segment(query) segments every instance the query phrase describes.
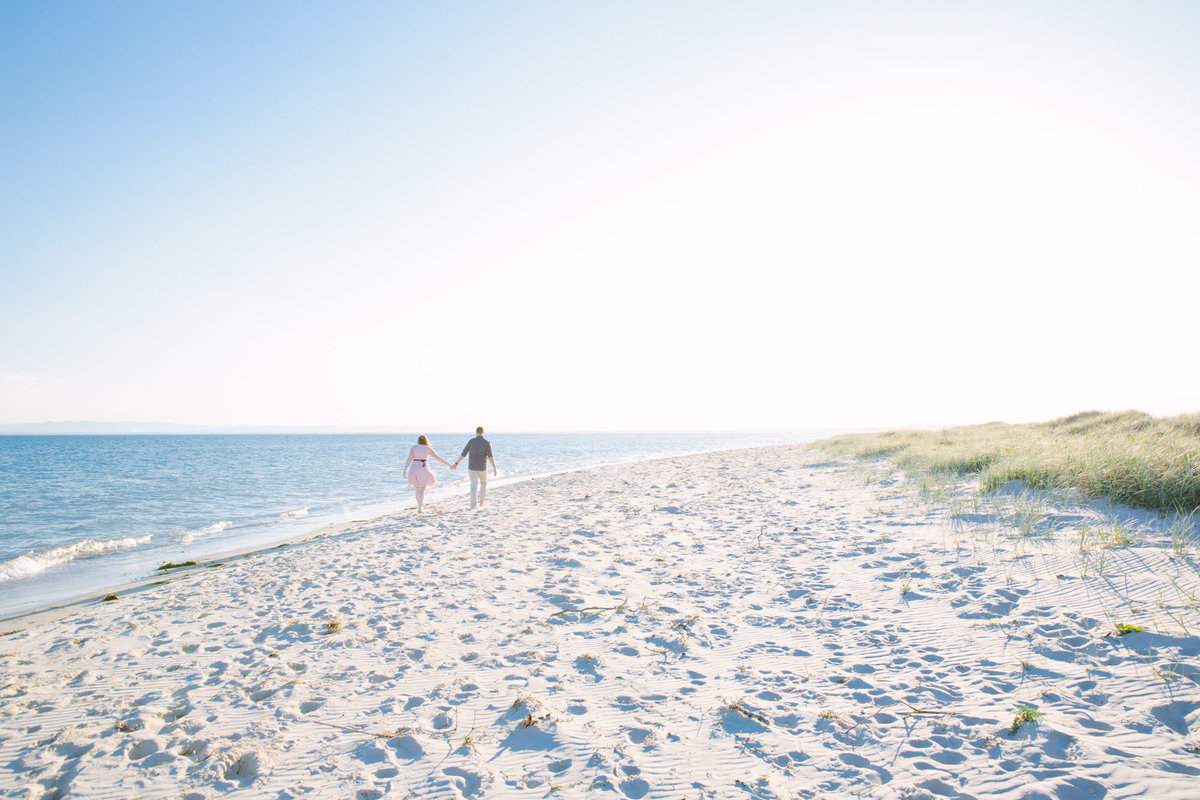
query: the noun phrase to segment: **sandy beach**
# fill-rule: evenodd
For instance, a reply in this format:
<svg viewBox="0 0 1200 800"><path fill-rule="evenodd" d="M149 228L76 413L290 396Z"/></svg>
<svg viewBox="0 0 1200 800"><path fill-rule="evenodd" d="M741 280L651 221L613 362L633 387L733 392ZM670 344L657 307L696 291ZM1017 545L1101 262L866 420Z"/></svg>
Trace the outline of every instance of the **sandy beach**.
<svg viewBox="0 0 1200 800"><path fill-rule="evenodd" d="M112 599L6 621L0 631L0 795L19 798L238 797L989 798L1194 798L1200 757L1200 577L1167 518L1104 503L1025 492L1017 484L980 499L965 484L922 491L880 466L828 460L799 446L723 452L566 473L493 489L486 510L469 511L460 497L433 504L424 517L410 513L346 526L313 539L176 572Z"/></svg>

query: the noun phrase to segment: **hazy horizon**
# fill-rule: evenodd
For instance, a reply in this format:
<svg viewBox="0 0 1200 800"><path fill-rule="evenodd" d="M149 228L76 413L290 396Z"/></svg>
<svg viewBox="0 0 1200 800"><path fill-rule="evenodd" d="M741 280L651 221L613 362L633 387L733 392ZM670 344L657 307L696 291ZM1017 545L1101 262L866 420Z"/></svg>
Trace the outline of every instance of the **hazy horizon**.
<svg viewBox="0 0 1200 800"><path fill-rule="evenodd" d="M473 428L438 429L388 424L373 425L363 424L294 426L284 425L199 425L184 423L160 423L140 421L112 421L67 420L30 423L0 423L0 435L45 433L52 436L61 433L197 434L216 433L304 433L389 434L473 435ZM718 429L605 429L549 430L498 428L488 428L487 436L497 432L503 434L585 435L590 434L715 434L815 432L841 429L807 428L774 429L770 428Z"/></svg>
<svg viewBox="0 0 1200 800"><path fill-rule="evenodd" d="M444 428L386 423L377 424L299 425L245 424L222 425L124 420L120 421L76 420L60 420L22 423L0 423L0 435L120 434L251 434L258 433L305 434L390 434L473 435L474 426ZM868 424L853 426L799 426L788 428L749 427L724 429L708 428L547 429L495 426L488 426L485 433L562 435L617 434L670 434L811 433L949 428L998 422L1009 424L1053 421L1049 418L1036 420L1006 420L1002 419L961 421L951 423L917 420L893 424ZM1137 409L1082 409L1071 414L1096 412L1105 413L1141 412Z"/></svg>

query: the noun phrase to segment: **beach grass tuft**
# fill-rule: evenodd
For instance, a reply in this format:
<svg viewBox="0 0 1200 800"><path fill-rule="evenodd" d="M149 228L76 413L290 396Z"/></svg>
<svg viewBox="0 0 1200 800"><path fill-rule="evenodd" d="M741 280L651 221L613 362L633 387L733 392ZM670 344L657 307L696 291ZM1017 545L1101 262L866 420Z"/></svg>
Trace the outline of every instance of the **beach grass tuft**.
<svg viewBox="0 0 1200 800"><path fill-rule="evenodd" d="M1016 479L1037 490L1078 490L1090 497L1105 497L1122 504L1169 514L1189 515L1200 508L1200 413L1159 419L1139 411L1112 413L1089 411L1043 423L1011 424L997 422L938 430L910 430L844 435L814 443L813 447L834 455L866 459L886 457L924 486L934 486L938 480L977 476L981 492L990 492Z"/></svg>
<svg viewBox="0 0 1200 800"><path fill-rule="evenodd" d="M1015 710L1013 720L1009 732L1010 736L1015 736L1018 730L1026 724L1041 719L1044 715L1039 711L1029 706L1021 705Z"/></svg>
<svg viewBox="0 0 1200 800"><path fill-rule="evenodd" d="M1192 535L1195 527L1194 514L1185 515L1177 513L1172 519L1169 532L1172 553L1177 557L1185 560L1188 556L1190 547L1189 542L1189 536Z"/></svg>

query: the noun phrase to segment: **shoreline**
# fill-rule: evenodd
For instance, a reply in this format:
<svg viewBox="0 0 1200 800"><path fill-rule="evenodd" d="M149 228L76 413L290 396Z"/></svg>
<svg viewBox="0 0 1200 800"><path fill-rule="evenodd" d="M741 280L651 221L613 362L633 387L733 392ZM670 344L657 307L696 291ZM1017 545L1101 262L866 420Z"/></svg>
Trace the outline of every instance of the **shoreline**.
<svg viewBox="0 0 1200 800"><path fill-rule="evenodd" d="M508 485L477 513L440 504L430 513L363 520L336 532L177 573L167 586L145 586L115 602L77 606L0 638L0 790L29 786L79 797L142 794L211 798L236 790L272 797L316 793L517 798L564 790L572 796L719 798L729 796L991 797L1123 795L1183 796L1193 784L1200 741L1200 578L1190 557L1173 554L1167 522L1119 509L1012 490L959 508L964 487L942 486L940 497L923 496L882 465L831 461L801 445L783 445L591 468ZM1128 541L1101 540L1081 553L1078 531L1111 532L1120 524ZM1041 513L1028 531L1018 515L1036 503Z"/></svg>
<svg viewBox="0 0 1200 800"><path fill-rule="evenodd" d="M0 617L0 638L13 632L4 629L9 625L21 622L36 625L60 620L79 608L103 602L104 597L115 594L121 597L132 596L145 589L168 584L172 579L200 570L222 566L231 559L257 555L337 534L370 520L359 520L327 525L312 533L298 535L274 544L258 547L247 547L225 551L198 561L194 564L165 570L159 574L51 603L31 609ZM390 519L381 516L379 520Z"/></svg>
<svg viewBox="0 0 1200 800"><path fill-rule="evenodd" d="M214 563L250 554L255 554L340 532L351 526L399 517L416 509L411 488L406 487L405 499L394 501L375 501L367 504L364 509L382 505L404 504L396 511L356 520L329 521L290 536L264 544L257 544L221 550L194 558L197 564L187 570L210 566ZM99 589L37 605L28 609L7 613L0 613L0 636L4 635L3 626L31 616L41 616L61 609L66 610L101 599L106 596L158 584L170 575L178 574L180 570L171 570L167 575L156 573L137 580L116 582ZM762 445L748 448L742 447L707 449L588 465L559 468L530 473L504 474L488 483L492 489L562 474L653 461L665 458L677 458L768 447L793 445ZM465 482L453 491L444 491L426 504L431 506L469 495L469 490ZM453 484L439 484L439 488L449 489Z"/></svg>

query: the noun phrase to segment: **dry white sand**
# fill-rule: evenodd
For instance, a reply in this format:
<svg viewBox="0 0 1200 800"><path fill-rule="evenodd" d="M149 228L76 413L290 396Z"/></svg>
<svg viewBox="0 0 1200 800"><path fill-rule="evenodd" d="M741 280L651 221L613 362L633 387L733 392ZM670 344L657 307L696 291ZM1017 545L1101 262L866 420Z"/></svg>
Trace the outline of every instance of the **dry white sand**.
<svg viewBox="0 0 1200 800"><path fill-rule="evenodd" d="M1200 796L1200 638L1200 577L1169 545L1168 521L1125 509L1007 493L972 503L952 487L931 502L891 477L841 463L821 464L800 448L782 447L669 459L565 474L492 490L487 510L471 513L458 498L421 517L411 514L358 524L333 535L174 574L167 582L69 610L56 619L33 616L7 623L0 641L0 794L16 797L580 797L1179 798ZM1024 704L1044 715L1011 733L1016 709ZM1119 635L1116 623L1140 625L1144 631Z"/></svg>

